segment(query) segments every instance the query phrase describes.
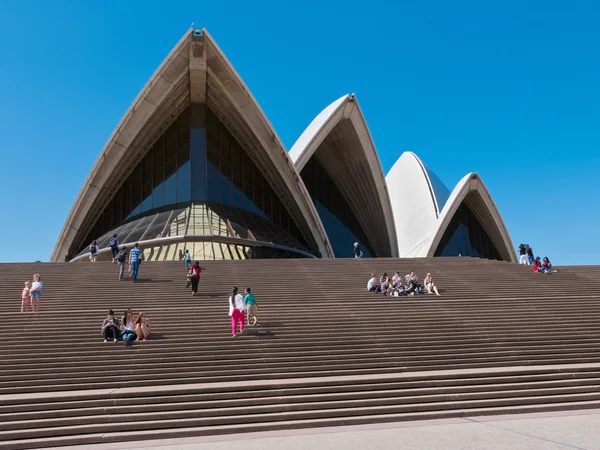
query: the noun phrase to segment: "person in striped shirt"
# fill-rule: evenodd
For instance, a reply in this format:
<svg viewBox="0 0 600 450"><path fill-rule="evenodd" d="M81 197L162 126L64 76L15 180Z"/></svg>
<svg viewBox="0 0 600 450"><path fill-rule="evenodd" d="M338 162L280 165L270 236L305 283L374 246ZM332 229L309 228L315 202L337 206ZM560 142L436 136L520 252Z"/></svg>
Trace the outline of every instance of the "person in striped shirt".
<svg viewBox="0 0 600 450"><path fill-rule="evenodd" d="M134 281L137 280L139 268L140 264L143 259L143 252L139 248L139 243L136 243L134 247L130 252L131 277Z"/></svg>

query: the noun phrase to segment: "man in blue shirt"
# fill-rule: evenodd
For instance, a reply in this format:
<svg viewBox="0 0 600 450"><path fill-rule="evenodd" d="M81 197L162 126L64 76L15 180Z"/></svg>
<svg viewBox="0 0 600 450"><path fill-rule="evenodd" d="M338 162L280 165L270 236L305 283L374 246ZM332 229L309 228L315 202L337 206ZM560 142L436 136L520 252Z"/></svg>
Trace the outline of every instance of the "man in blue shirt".
<svg viewBox="0 0 600 450"><path fill-rule="evenodd" d="M133 280L137 280L140 263L143 259L143 252L139 249L139 245L137 242L134 247L130 252L130 256L131 274Z"/></svg>

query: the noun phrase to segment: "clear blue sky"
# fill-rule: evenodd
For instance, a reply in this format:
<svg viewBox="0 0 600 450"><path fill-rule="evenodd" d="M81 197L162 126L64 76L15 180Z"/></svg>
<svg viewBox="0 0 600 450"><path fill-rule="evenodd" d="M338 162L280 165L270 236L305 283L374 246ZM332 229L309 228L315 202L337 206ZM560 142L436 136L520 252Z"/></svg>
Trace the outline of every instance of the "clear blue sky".
<svg viewBox="0 0 600 450"><path fill-rule="evenodd" d="M191 24L206 26L248 85L288 149L316 114L344 93L357 92L386 173L403 150L414 150L450 188L468 171L479 171L503 216L515 245L522 241L530 243L537 254L550 256L555 264L594 264L600 251L597 232L600 165L600 3L591 1L509 1L491 3L478 1L351 1L299 2L294 5L281 1L58 1L0 0L0 205L2 209L0 261L47 260L71 206L85 178L115 126L149 77Z"/></svg>

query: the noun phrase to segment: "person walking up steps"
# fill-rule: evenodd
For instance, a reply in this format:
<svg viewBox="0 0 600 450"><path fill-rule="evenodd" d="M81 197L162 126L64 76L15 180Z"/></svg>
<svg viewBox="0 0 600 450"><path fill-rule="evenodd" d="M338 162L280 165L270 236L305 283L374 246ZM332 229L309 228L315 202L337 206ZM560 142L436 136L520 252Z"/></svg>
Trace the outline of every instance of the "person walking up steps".
<svg viewBox="0 0 600 450"><path fill-rule="evenodd" d="M234 287L232 290L232 294L229 298L229 307L230 305L229 314L231 317L232 332L232 336L236 338L237 326L239 321L240 333L244 333L244 312L246 308L244 297L238 293L238 288Z"/></svg>
<svg viewBox="0 0 600 450"><path fill-rule="evenodd" d="M186 270L190 270L191 266L192 266L191 257L191 256L188 249L186 249L182 259L184 262Z"/></svg>
<svg viewBox="0 0 600 450"><path fill-rule="evenodd" d="M122 281L124 280L124 273L127 257L127 253L126 248L124 245L118 253L117 252L116 258L115 258L118 264L119 268L119 280Z"/></svg>
<svg viewBox="0 0 600 450"><path fill-rule="evenodd" d="M111 250L112 256L112 263L118 262L117 261L117 257L119 250L119 246L118 248L119 243L117 234L114 234L112 238L110 239L109 244Z"/></svg>
<svg viewBox="0 0 600 450"><path fill-rule="evenodd" d="M358 259L363 257L363 253L362 250L361 250L358 242L355 242L354 245L354 256L357 260Z"/></svg>
<svg viewBox="0 0 600 450"><path fill-rule="evenodd" d="M250 325L250 321L253 320L251 326L255 326L257 322L256 312L258 311L258 307L256 303L256 300L254 296L251 292L251 288L247 287L245 290L245 301L247 308L248 325Z"/></svg>
<svg viewBox="0 0 600 450"><path fill-rule="evenodd" d="M90 246L89 251L89 261L95 263L96 261L98 256L99 250L96 239L94 240Z"/></svg>
<svg viewBox="0 0 600 450"><path fill-rule="evenodd" d="M139 248L139 243L136 243L134 247L130 252L131 277L134 281L137 280L139 269L140 263L143 259L143 252Z"/></svg>
<svg viewBox="0 0 600 450"><path fill-rule="evenodd" d="M206 269L201 267L200 268L199 261L196 261L190 270L189 277L192 287L192 296L195 296L197 293L200 277L201 271Z"/></svg>

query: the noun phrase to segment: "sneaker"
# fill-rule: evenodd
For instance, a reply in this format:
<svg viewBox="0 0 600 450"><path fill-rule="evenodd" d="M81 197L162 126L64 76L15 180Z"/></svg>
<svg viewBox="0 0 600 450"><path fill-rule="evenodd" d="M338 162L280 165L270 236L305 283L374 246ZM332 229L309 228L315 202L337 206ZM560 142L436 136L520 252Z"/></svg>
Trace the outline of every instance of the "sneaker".
<svg viewBox="0 0 600 450"><path fill-rule="evenodd" d="M107 339L104 339L104 343L107 343L108 342Z"/></svg>
<svg viewBox="0 0 600 450"><path fill-rule="evenodd" d="M113 342L115 344L117 344L118 340L116 339L114 339Z"/></svg>

